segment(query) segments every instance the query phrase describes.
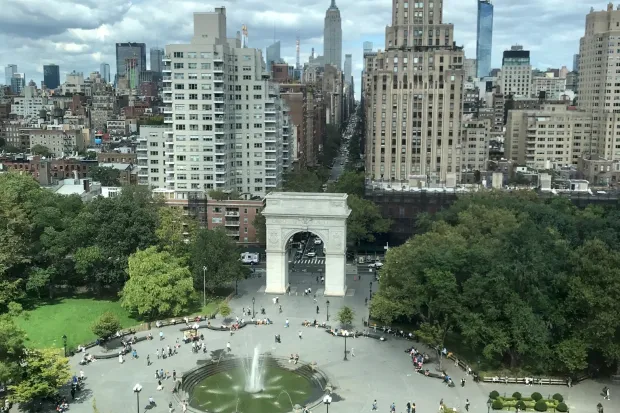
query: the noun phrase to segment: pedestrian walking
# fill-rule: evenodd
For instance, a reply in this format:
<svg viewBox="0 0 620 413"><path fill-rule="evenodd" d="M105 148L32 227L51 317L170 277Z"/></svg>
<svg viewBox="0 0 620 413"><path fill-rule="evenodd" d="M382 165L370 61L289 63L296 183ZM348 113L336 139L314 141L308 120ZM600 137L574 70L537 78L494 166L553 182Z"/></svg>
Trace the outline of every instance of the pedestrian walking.
<svg viewBox="0 0 620 413"><path fill-rule="evenodd" d="M466 411L470 411L469 410L470 403L468 399L466 399L465 407Z"/></svg>
<svg viewBox="0 0 620 413"><path fill-rule="evenodd" d="M147 360L146 358L147 362L147 366L150 366L151 364L150 360L150 356L151 355L147 354Z"/></svg>
<svg viewBox="0 0 620 413"><path fill-rule="evenodd" d="M372 404L372 409L370 410L374 411L377 411L377 403L376 399L375 399Z"/></svg>
<svg viewBox="0 0 620 413"><path fill-rule="evenodd" d="M406 408L407 413L411 413L411 404L412 403L408 402L407 401Z"/></svg>
<svg viewBox="0 0 620 413"><path fill-rule="evenodd" d="M465 386L465 382L466 382L465 378L462 378L461 381L461 387L464 387Z"/></svg>
<svg viewBox="0 0 620 413"><path fill-rule="evenodd" d="M350 352L351 356L355 357L354 348L351 348Z"/></svg>
<svg viewBox="0 0 620 413"><path fill-rule="evenodd" d="M171 413L173 412L173 406L172 402L169 402L168 408L168 412Z"/></svg>
<svg viewBox="0 0 620 413"><path fill-rule="evenodd" d="M231 352L231 347L230 342L227 342L226 348L227 346L227 352Z"/></svg>
<svg viewBox="0 0 620 413"><path fill-rule="evenodd" d="M164 339L164 335L163 331L160 331L159 333L160 341Z"/></svg>
<svg viewBox="0 0 620 413"><path fill-rule="evenodd" d="M70 393L73 401L74 399L75 401L75 391L76 393L75 387L72 387Z"/></svg>
<svg viewBox="0 0 620 413"><path fill-rule="evenodd" d="M316 310L316 314L319 314L319 307L317 304Z"/></svg>
<svg viewBox="0 0 620 413"><path fill-rule="evenodd" d="M316 278L316 282L318 285L319 281L319 277L317 274Z"/></svg>
<svg viewBox="0 0 620 413"><path fill-rule="evenodd" d="M391 413L395 413L396 412L395 403L393 402L390 407L390 411Z"/></svg>
<svg viewBox="0 0 620 413"><path fill-rule="evenodd" d="M415 402L412 402L412 409L411 413L416 413L416 407Z"/></svg>
<svg viewBox="0 0 620 413"><path fill-rule="evenodd" d="M176 376L177 374L175 369L173 369L173 373L172 374L173 380L176 380Z"/></svg>
<svg viewBox="0 0 620 413"><path fill-rule="evenodd" d="M160 359L161 355L160 357L160 352L158 348L156 351L156 355L157 359Z"/></svg>
<svg viewBox="0 0 620 413"><path fill-rule="evenodd" d="M289 321L287 318L285 321L285 328L289 328Z"/></svg>
<svg viewBox="0 0 620 413"><path fill-rule="evenodd" d="M302 333L301 329L298 333L299 338L301 341L302 337Z"/></svg>

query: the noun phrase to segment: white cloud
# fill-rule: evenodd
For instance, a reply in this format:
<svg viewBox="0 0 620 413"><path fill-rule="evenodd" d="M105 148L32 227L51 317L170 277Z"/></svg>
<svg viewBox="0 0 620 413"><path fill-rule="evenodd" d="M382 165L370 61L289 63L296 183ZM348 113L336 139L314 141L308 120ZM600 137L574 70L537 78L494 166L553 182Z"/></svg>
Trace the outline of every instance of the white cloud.
<svg viewBox="0 0 620 413"><path fill-rule="evenodd" d="M210 11L219 6L227 7L228 34L233 37L243 24L248 25L250 46L263 49L273 41L275 28L276 38L282 43L282 56L288 56L289 64L294 64L296 35L300 37L302 62L306 60L314 47L316 54L322 54L323 17L331 0L310 3L300 0L277 2L270 0L231 0L208 4L200 1L178 0L172 3L164 0L80 0L56 0L52 3L41 0L13 0L4 2L0 19L0 65L14 63L30 78L40 82L41 65L52 62L60 64L62 74L74 70L88 73L99 69L99 62L106 62L115 68L115 42L145 42L148 48L189 41L192 34L192 12ZM521 44L531 51L534 65L550 62L555 66L571 65L572 55L578 52L579 37L583 34L585 18L591 5L579 0L494 0L495 14L493 66L498 67L501 61L501 52L513 44ZM367 40L373 41L375 48L384 48L384 32L391 19L391 1L361 0L336 0L343 19L343 54L352 53L355 81L358 88L362 57L362 43ZM444 0L444 22L454 23L456 44L464 46L468 57L475 57L476 17L476 1ZM598 0L593 6L600 11L606 7L607 1Z"/></svg>

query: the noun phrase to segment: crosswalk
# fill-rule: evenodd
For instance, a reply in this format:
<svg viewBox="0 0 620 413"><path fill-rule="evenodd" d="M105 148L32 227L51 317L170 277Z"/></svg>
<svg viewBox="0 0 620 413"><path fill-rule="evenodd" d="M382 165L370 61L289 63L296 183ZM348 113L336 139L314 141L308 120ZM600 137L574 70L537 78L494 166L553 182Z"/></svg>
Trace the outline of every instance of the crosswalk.
<svg viewBox="0 0 620 413"><path fill-rule="evenodd" d="M309 258L295 259L294 264L315 265L324 265L325 263L325 258L323 257L312 257L314 258Z"/></svg>

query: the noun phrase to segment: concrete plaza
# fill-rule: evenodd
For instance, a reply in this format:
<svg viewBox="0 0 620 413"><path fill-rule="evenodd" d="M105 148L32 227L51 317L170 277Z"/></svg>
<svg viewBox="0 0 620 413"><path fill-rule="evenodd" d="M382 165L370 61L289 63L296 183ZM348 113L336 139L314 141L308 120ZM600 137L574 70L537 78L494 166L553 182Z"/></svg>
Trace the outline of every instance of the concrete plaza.
<svg viewBox="0 0 620 413"><path fill-rule="evenodd" d="M300 326L304 320L326 322L327 298L317 295L317 304L312 297L303 296L303 290L310 287L315 291L322 291L313 274L290 277L294 292L289 296L278 296L284 312L279 314L272 301L273 295L264 294L264 278L252 279L239 283L238 296L230 302L233 313L230 317L242 317L242 308L252 308L252 297L257 315L263 306L274 324L267 326L248 326L232 334L204 329L199 332L205 335L208 353L193 354L189 345L182 344L179 354L164 360L157 360L155 350L182 338L181 325L162 328L166 340L159 342L157 329L151 330L156 339L135 344L140 358L134 360L128 355L124 364L120 364L117 358L97 361L81 368L78 364L80 356L71 358L71 366L77 374L82 368L87 376L85 389L69 407L72 413L93 413L92 401L95 397L100 413L128 413L136 411L136 397L132 389L138 383L144 387L140 395L140 410L143 411L149 397L153 397L158 405L151 412L167 412L168 402L174 400L171 393L172 379L165 381L163 391L156 391L155 368L179 374L209 359L211 352L224 349L230 341L233 356L246 356L252 353L254 346L259 345L262 351L285 357L297 352L303 362L315 362L329 377L335 388L335 396L329 411L343 413L370 412L373 400L377 399L379 412L388 412L390 404L394 402L399 413L404 412L407 401L416 402L417 412L437 412L441 398L447 406L463 411L466 399L470 401L470 412L484 413L489 392L493 390L509 394L518 390L526 396L537 390L544 395L560 393L564 396L571 412L595 413L597 403L601 400L607 413L620 411L620 404L616 400L604 401L599 395L605 383L589 381L569 389L565 386L484 385L468 380L464 388L457 384L464 375L451 361L444 364L457 386L449 389L437 379L428 378L414 372L410 359L404 350L414 343L390 337L384 342L368 338L347 339L349 361L344 361L344 338L330 336L324 330ZM363 331L362 321L367 315L364 299L368 297L370 277L369 273L356 282L351 275L348 281L349 293L342 298L329 297L330 324L343 304L352 307L356 313L355 327ZM274 335L281 334L282 344L275 344ZM327 410L323 404L312 411L322 413ZM147 367L146 355L149 354L152 365ZM219 317L211 323L216 326L222 322ZM285 319L290 320L290 328L285 328ZM615 397L615 387L611 386L611 397ZM180 406L175 405L175 412L181 412ZM301 340L298 336L299 331L303 332ZM92 354L101 353L94 348Z"/></svg>

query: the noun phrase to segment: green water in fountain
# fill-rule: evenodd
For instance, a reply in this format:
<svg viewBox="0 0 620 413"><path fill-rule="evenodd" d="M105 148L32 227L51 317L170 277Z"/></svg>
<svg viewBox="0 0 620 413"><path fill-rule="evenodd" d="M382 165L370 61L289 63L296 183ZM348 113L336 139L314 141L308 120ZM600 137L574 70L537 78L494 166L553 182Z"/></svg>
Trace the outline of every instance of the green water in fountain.
<svg viewBox="0 0 620 413"><path fill-rule="evenodd" d="M264 389L257 393L249 393L245 391L246 372L242 366L205 378L194 387L193 393L190 397L190 405L199 410L217 413L285 413L292 412L292 405L298 404L303 405L317 390L313 384L305 378L289 370L273 366L266 366L264 373Z"/></svg>

